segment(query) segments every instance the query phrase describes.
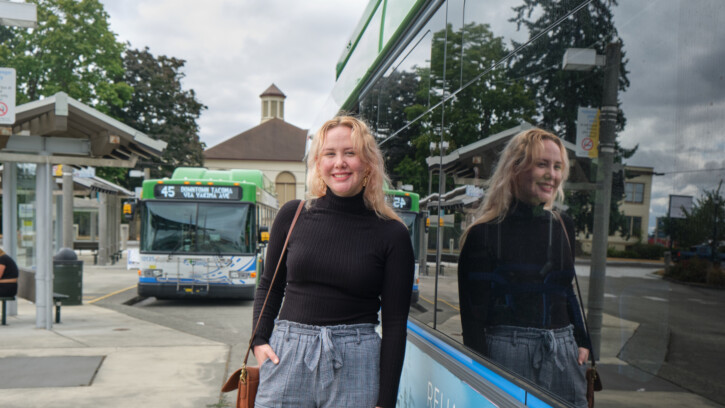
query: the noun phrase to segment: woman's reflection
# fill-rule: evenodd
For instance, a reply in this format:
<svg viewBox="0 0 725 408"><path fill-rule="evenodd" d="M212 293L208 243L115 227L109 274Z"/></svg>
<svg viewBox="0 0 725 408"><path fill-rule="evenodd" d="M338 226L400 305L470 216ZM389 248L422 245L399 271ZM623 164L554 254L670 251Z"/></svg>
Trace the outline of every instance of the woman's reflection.
<svg viewBox="0 0 725 408"><path fill-rule="evenodd" d="M491 178L482 207L482 214L467 230L462 237L463 245L459 260L458 278L464 344L579 407L587 407L585 371L590 344L572 285L574 277L574 242L569 242L568 237L574 238L573 220L561 213L567 234L557 216L551 212L554 200L563 198L562 184L568 176L569 163L565 148L557 136L539 129L531 129L518 134L508 143Z"/></svg>

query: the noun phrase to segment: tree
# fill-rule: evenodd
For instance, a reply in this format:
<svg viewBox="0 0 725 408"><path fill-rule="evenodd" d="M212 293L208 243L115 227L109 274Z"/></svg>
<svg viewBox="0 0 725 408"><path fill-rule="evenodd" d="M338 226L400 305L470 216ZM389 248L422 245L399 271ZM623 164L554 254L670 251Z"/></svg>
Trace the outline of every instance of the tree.
<svg viewBox="0 0 725 408"><path fill-rule="evenodd" d="M679 247L687 247L708 242L717 247L725 232L725 198L721 194L722 180L716 190L705 190L702 195L693 206L690 211L684 210L685 219L677 223L677 230L675 236Z"/></svg>
<svg viewBox="0 0 725 408"><path fill-rule="evenodd" d="M429 143L440 141L441 131L446 141L450 142L449 151L476 141L519 124L523 120L529 120L535 113L535 106L523 83L510 77L504 66L495 66L509 53L501 37L496 37L487 24L468 23L457 31L450 26L433 34L431 46L431 64L427 67L413 67L410 72L393 72L377 84L374 91L361 103L360 112L373 123L377 134L387 135L393 130L409 126L382 145L391 178L413 185L416 191L427 191L428 169L426 159L430 154ZM428 109L453 93L457 93L444 104L430 113ZM486 74L473 81L482 71ZM447 187L452 187L450 179ZM415 123L410 123L421 116Z"/></svg>
<svg viewBox="0 0 725 408"><path fill-rule="evenodd" d="M426 175L426 166L421 167L421 161L425 163L425 157L419 157L411 139L420 132L420 123L414 123L403 129L413 118L409 112L411 106L418 106L422 101L419 94L421 80L419 69L412 72L404 71L394 71L381 79L372 91L361 102L359 108L360 113L368 122L375 135L382 141L381 148L383 153L387 171L393 183L400 182L414 185L414 191L421 191L425 179L421 179L421 174ZM398 166L406 160L407 164L403 172L398 171ZM394 137L390 138L393 131L400 131Z"/></svg>
<svg viewBox="0 0 725 408"><path fill-rule="evenodd" d="M31 0L38 5L38 27L34 29L18 28L4 28L0 36L3 40L0 46L0 66L14 67L17 72L17 103L22 104L63 91L72 97L105 113L112 107L122 106L131 96L131 87L119 80L123 73L122 53L125 47L109 29L108 16L99 0Z"/></svg>
<svg viewBox="0 0 725 408"><path fill-rule="evenodd" d="M195 90L184 90L181 81L184 77L182 70L185 64L185 60L164 56L154 57L147 47L143 50L127 50L123 59L125 71L122 80L133 87L132 97L122 106L114 107L111 111L112 115L118 118L126 124L154 138L167 142L167 146L163 153L162 160L154 159L154 166L152 170L152 177L170 176L175 168L181 166L203 166L202 152L205 146L200 140L197 120L206 106L197 100Z"/></svg>
<svg viewBox="0 0 725 408"><path fill-rule="evenodd" d="M593 0L569 18L559 20L582 2L575 0L523 0L523 4L513 8L515 15L510 21L516 23L519 30L523 26L528 30L531 43L521 49L511 64L514 77L525 78L527 88L533 93L537 107L538 125L552 131L572 143L576 143L576 118L579 107L600 106L603 93L603 69L597 68L589 72L563 71L560 67L566 48L591 48L603 55L607 45L618 36L610 7L617 4L615 0ZM586 191L578 191L567 194L567 203L574 218L577 231L592 231L593 223L594 193ZM624 178L621 173L614 174L610 207L610 233L617 231L625 235L627 230L626 219L619 211L618 203L624 198ZM620 68L619 91L625 91L629 85L626 68L627 61L623 50ZM614 163L621 163L634 154L637 148L624 149L617 142ZM627 122L621 109L617 119L617 131L623 130ZM547 29L551 29L546 34L536 38ZM595 168L590 168L590 174L596 174ZM516 48L524 45L514 42Z"/></svg>
<svg viewBox="0 0 725 408"><path fill-rule="evenodd" d="M461 147L485 138L491 135L518 125L523 121L529 121L536 112L532 95L525 89L523 81L512 78L509 71L501 62L510 51L506 48L503 38L494 35L488 24L468 23L455 32L450 26L434 34L431 67L432 99L435 104L443 97L455 92L454 96L445 105L445 119L444 135L451 143L451 149ZM434 115L432 120L439 122L440 116ZM444 73L443 60L444 51L446 56Z"/></svg>

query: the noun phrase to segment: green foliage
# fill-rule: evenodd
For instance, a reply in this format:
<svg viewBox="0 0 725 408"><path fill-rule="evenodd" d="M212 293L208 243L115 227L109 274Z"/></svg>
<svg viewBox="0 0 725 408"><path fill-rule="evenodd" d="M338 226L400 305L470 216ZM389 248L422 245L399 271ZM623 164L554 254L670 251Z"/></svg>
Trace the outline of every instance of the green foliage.
<svg viewBox="0 0 725 408"><path fill-rule="evenodd" d="M431 83L433 87L431 102L436 103L445 95L458 90L454 98L444 105L444 117L446 126L443 130L445 139L451 143L450 150L467 145L499 132L518 125L523 121L530 121L536 112L532 95L525 89L523 80L513 79L505 66L497 65L510 51L505 45L503 37L495 37L488 24L468 23L455 32L449 24L447 29L434 34L433 39L431 70ZM433 128L440 128L441 115L431 115ZM470 84L466 83L481 74L485 74ZM444 52L446 56L444 70Z"/></svg>
<svg viewBox="0 0 725 408"><path fill-rule="evenodd" d="M22 104L63 91L73 98L115 118L153 138L168 142L161 161L154 159L152 177L169 176L176 166L202 166L204 144L199 140L197 120L205 106L198 101L193 90L183 90L182 85L184 60L163 56L155 57L147 50L125 50L126 46L118 41L115 34L109 29L108 16L99 0L30 0L38 5L38 27L33 29L0 27L0 66L14 67L17 72L17 103ZM140 180L127 179L127 169L98 168L97 175L130 189L138 185Z"/></svg>
<svg viewBox="0 0 725 408"><path fill-rule="evenodd" d="M512 65L515 77L526 77L527 85L534 93L541 126L551 130L571 142L576 142L576 120L578 107L600 106L603 93L603 68L596 68L590 72L563 71L560 64L567 48L593 48L600 54L605 54L606 45L618 37L610 7L618 4L613 0L594 0L572 17L561 22L548 33L537 39L535 43L522 49ZM523 4L513 8L516 16L508 21L516 23L518 28L525 27L532 39L582 2L578 0L523 0ZM622 50L622 62L620 67L619 90L624 92L630 84L627 75L625 54ZM626 122L622 112L618 116L618 130L622 131ZM515 42L516 47L523 45Z"/></svg>
<svg viewBox="0 0 725 408"><path fill-rule="evenodd" d="M697 199L690 211L684 211L685 215L685 219L679 220L670 220L666 227L669 233L674 237L680 247L687 247L705 242L719 242L725 234L725 199L721 194L722 180L716 190L705 190L700 198Z"/></svg>
<svg viewBox="0 0 725 408"><path fill-rule="evenodd" d="M662 258L667 248L659 245L637 243L623 251L616 250L612 247L608 248L607 255L609 257L635 259L645 259L658 260Z"/></svg>
<svg viewBox="0 0 725 408"><path fill-rule="evenodd" d="M679 281L704 284L708 283L708 273L712 274L713 281L719 281L717 273L709 272L713 267L710 261L698 258L692 258L692 259L680 262L674 265L665 271L665 276Z"/></svg>
<svg viewBox="0 0 725 408"><path fill-rule="evenodd" d="M360 112L370 123L377 135L386 139L394 130L401 129L451 93L457 91L456 95L439 108L414 122L381 145L392 180L414 185L415 191L427 191L428 169L426 158L430 156L429 146L431 142L439 142L442 138L450 143L448 152L517 125L523 120L529 120L535 112L534 104L522 81L511 79L504 67L489 68L502 59L510 52L505 45L502 37L495 37L488 25L470 23L456 31L449 26L433 35L430 67L414 67L411 72L394 71L385 76L360 104ZM467 83L482 72L487 73L473 83ZM447 188L453 188L452 178L447 178Z"/></svg>
<svg viewBox="0 0 725 408"><path fill-rule="evenodd" d="M63 91L73 98L106 113L113 107L121 106L131 95L131 88L119 79L123 72L122 56L125 46L116 40L116 35L109 29L108 16L99 0L31 0L38 5L38 25L37 29L15 28L4 28L0 34L3 40L0 46L0 66L14 67L17 72L17 103L22 104Z"/></svg>
<svg viewBox="0 0 725 408"><path fill-rule="evenodd" d="M112 108L112 114L128 125L154 138L167 142L167 146L163 153L162 161L154 160L151 177L169 177L175 168L181 166L203 166L203 155L204 143L199 140L199 128L196 121L206 107L198 101L194 90L184 90L181 82L184 77L182 70L185 64L185 60L164 56L154 57L147 47L143 50L129 50L125 52L123 81L133 87L132 97L122 106Z"/></svg>
<svg viewBox="0 0 725 408"><path fill-rule="evenodd" d="M540 37L532 44L523 48L511 65L514 77L526 79L526 86L536 102L538 125L555 133L566 140L576 144L576 121L579 107L600 106L603 94L604 70L596 67L592 72L565 71L561 69L561 61L568 48L593 48L600 54L606 54L606 45L618 37L610 6L616 5L616 1L594 0L572 17L562 21L546 35ZM528 30L530 39L534 38L578 5L580 1L564 0L523 0L523 4L513 8L516 16L509 20ZM593 228L595 194L585 191L568 192L566 203L573 218L577 232L591 232ZM626 217L619 212L619 202L624 198L624 178L620 171L614 174L611 193L609 234L618 232L623 236L628 233ZM623 50L619 79L619 91L625 91L629 85L626 68L627 61ZM615 163L620 163L633 155L637 148L623 149L616 143ZM592 182L596 179L596 162L590 166L582 161L582 166ZM627 121L621 110L617 118L617 131L623 130ZM516 47L523 45L515 42Z"/></svg>
<svg viewBox="0 0 725 408"><path fill-rule="evenodd" d="M706 280L706 284L719 287L725 287L725 271L719 266L713 266L708 269Z"/></svg>

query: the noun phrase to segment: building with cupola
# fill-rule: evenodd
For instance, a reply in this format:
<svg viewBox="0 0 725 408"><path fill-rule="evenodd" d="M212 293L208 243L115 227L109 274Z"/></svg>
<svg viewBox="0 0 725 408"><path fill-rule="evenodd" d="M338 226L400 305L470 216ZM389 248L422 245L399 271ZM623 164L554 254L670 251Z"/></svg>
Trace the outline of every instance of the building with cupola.
<svg viewBox="0 0 725 408"><path fill-rule="evenodd" d="M236 168L257 169L262 171L268 179L274 183L280 206L289 200L304 198L306 166L304 160L307 131L284 121L284 107L286 96L278 87L273 84L260 95L261 103L261 117L260 124L229 138L222 142L205 150L203 154L205 167L219 170Z"/></svg>

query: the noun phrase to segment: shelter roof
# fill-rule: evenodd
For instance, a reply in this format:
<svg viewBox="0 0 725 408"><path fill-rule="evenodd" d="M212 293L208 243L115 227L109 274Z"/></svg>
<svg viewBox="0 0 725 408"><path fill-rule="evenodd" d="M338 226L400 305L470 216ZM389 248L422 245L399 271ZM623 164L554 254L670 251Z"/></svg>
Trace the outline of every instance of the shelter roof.
<svg viewBox="0 0 725 408"><path fill-rule="evenodd" d="M95 192L99 192L128 197L134 197L135 193L123 187L97 176L87 177L80 177L74 176L73 179L74 189L74 193L81 191L90 193ZM62 184L62 179L57 177L56 182L58 184Z"/></svg>
<svg viewBox="0 0 725 408"><path fill-rule="evenodd" d="M205 150L203 154L205 160L213 159L222 160L256 160L279 161L302 161L304 157L307 131L297 127L277 118L273 118L264 122L259 125Z"/></svg>
<svg viewBox="0 0 725 408"><path fill-rule="evenodd" d="M473 178L488 179L492 175L501 152L511 138L522 131L534 128L532 124L523 121L521 124L457 149L444 156L442 160L442 168L448 173L463 178ZM570 142L562 139L573 166L568 181L578 183L588 181L589 164L590 159L575 158L576 146ZM441 161L439 156L433 156L426 159L429 169L437 169L441 167Z"/></svg>
<svg viewBox="0 0 725 408"><path fill-rule="evenodd" d="M0 136L0 160L20 162L47 162L85 166L134 167L138 158L148 159L153 156L160 156L166 146L166 142L154 139L89 106L70 97L63 91L52 96L16 107L16 120L12 128L12 136ZM37 158L41 151L52 157L44 159Z"/></svg>

